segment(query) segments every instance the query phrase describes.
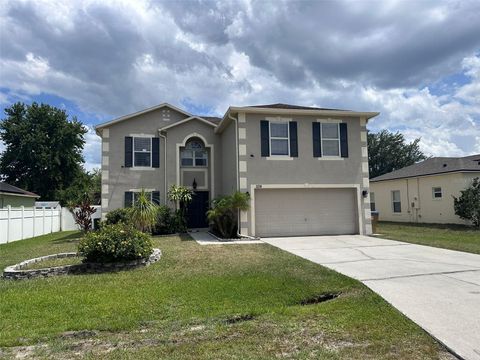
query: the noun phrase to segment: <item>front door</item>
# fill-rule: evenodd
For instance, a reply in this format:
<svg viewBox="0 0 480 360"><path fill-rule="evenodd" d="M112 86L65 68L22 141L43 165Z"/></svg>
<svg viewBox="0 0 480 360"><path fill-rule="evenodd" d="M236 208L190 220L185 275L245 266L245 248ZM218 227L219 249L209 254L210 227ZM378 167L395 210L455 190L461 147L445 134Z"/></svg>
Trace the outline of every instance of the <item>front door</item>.
<svg viewBox="0 0 480 360"><path fill-rule="evenodd" d="M187 212L187 224L188 228L204 228L208 227L208 223L206 213L209 207L209 191L194 191L191 203L188 205Z"/></svg>

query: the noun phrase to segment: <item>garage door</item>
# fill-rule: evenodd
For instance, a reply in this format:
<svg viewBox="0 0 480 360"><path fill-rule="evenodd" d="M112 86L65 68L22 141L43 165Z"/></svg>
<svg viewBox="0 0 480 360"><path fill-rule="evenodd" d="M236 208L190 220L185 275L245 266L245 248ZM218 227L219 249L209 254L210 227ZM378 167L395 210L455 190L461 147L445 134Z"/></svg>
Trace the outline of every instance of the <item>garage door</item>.
<svg viewBox="0 0 480 360"><path fill-rule="evenodd" d="M358 222L355 189L257 189L255 193L255 219L256 235L263 237L283 236L312 235L358 234Z"/></svg>

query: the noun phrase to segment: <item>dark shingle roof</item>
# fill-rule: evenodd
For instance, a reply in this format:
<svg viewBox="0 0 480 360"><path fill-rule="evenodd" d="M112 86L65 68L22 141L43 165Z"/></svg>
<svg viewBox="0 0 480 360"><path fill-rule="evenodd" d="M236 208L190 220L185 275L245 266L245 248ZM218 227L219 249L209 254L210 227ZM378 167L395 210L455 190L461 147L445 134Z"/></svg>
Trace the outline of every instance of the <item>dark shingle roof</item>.
<svg viewBox="0 0 480 360"><path fill-rule="evenodd" d="M310 107L294 105L279 103L275 103L277 104L256 105L248 106L246 107L267 108L282 109L303 110L324 110L343 111L347 111L349 110L334 109L330 108Z"/></svg>
<svg viewBox="0 0 480 360"><path fill-rule="evenodd" d="M453 172L464 171L468 172L472 171L476 171L480 172L480 154L457 158L449 157L434 157L407 167L376 177L370 180L371 182L404 178L420 176L431 175Z"/></svg>
<svg viewBox="0 0 480 360"><path fill-rule="evenodd" d="M0 182L0 193L5 193L22 195L34 197L39 197L39 195L35 194L35 193L24 190L4 182Z"/></svg>

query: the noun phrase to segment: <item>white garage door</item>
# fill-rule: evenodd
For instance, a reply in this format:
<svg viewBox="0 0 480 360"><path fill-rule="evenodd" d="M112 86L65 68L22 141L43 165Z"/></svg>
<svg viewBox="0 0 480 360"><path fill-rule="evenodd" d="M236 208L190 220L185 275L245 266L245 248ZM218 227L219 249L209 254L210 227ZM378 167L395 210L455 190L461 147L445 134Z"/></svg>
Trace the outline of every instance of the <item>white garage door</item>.
<svg viewBox="0 0 480 360"><path fill-rule="evenodd" d="M356 189L257 189L255 193L255 218L256 236L267 237L280 236L315 235L358 234L358 218L356 208Z"/></svg>

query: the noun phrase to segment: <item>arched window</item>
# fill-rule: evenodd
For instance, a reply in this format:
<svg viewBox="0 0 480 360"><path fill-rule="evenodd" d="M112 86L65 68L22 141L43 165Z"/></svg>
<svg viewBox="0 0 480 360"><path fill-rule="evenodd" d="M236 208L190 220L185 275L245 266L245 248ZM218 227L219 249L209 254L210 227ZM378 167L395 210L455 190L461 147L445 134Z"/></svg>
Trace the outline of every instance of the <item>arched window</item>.
<svg viewBox="0 0 480 360"><path fill-rule="evenodd" d="M208 155L204 145L202 141L198 139L194 138L189 140L186 144L185 148L181 149L181 166L186 167L206 167L208 164Z"/></svg>

